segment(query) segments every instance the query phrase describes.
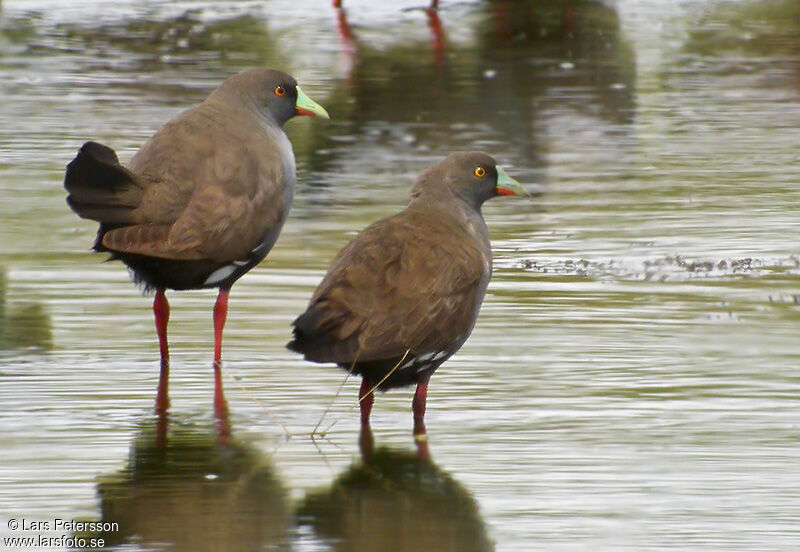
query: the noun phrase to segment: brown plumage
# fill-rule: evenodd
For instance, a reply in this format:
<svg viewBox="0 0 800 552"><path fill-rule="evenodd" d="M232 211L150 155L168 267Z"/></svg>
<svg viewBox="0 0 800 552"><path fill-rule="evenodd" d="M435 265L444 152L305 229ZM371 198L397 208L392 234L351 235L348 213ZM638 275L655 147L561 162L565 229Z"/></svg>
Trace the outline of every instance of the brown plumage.
<svg viewBox="0 0 800 552"><path fill-rule="evenodd" d="M108 251L131 266L140 282L151 288L189 289L203 287L228 287L263 258L274 243L291 205L295 179L294 156L282 125L298 112L298 89L295 80L287 74L267 69L252 69L229 78L201 104L180 114L163 126L132 158L127 168L122 166L111 148L92 142L86 143L68 167L65 179L69 206L81 216L101 223L94 249ZM233 272L222 277L209 278L216 270L232 266ZM177 262L178 270L163 268L167 262ZM285 91L282 97L274 92L279 86Z"/></svg>
<svg viewBox="0 0 800 552"><path fill-rule="evenodd" d="M295 159L282 125L297 114L327 116L327 112L304 95L292 76L272 69L252 69L238 73L223 82L205 101L171 119L142 147L124 168L111 148L88 141L67 168L65 179L69 205L79 216L100 222L94 250L109 252L132 269L135 281L156 292L154 307L161 350L162 371L157 408L166 409L166 379L168 360L166 331L169 309L164 290L218 287L220 291L214 313L215 339L215 375L219 373L222 329L226 318L228 293L234 282L262 260L276 241L291 206L295 181ZM221 399L221 384L218 380L218 394Z"/></svg>
<svg viewBox="0 0 800 552"><path fill-rule="evenodd" d="M404 211L370 225L336 255L326 275L314 293L307 310L294 321L294 340L287 346L313 362L332 362L363 377L361 396L362 420L368 421L373 387L383 390L416 383L415 416L421 424L424 413L425 390L430 375L463 345L472 330L491 275L492 261L488 232L480 211L483 201L500 194L523 194L524 190L504 173L487 154L458 152L422 173L412 191L410 203Z"/></svg>

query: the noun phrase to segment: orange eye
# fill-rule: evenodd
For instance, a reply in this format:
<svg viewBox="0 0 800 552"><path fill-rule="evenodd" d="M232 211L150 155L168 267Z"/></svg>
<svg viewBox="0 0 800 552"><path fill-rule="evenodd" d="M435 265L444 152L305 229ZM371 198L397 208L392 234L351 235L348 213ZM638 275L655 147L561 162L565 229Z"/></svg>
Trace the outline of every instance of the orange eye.
<svg viewBox="0 0 800 552"><path fill-rule="evenodd" d="M474 169L473 173L477 178L481 178L485 177L486 173L486 171L483 167L479 166Z"/></svg>
<svg viewBox="0 0 800 552"><path fill-rule="evenodd" d="M279 85L274 90L275 95L281 97L282 97L286 94L286 90L283 86Z"/></svg>

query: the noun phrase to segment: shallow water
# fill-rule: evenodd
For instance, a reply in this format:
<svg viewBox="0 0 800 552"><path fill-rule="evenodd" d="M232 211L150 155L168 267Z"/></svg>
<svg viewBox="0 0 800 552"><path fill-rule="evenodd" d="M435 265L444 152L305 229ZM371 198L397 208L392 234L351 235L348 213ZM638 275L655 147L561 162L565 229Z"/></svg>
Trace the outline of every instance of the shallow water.
<svg viewBox="0 0 800 552"><path fill-rule="evenodd" d="M9 531L7 520L114 520L120 529L104 534L106 549L131 550L666 550L797 550L800 546L800 342L800 149L800 9L794 0L442 2L438 25L411 0L395 3L345 1L344 18L325 2L5 1L0 10L0 505L2 536L59 536L66 531ZM89 252L96 226L71 214L64 201L63 169L86 138L112 145L126 161L155 129L238 69L255 65L284 67L331 113L331 122L296 120L287 125L296 152L299 182L294 209L272 254L233 288L223 349L233 437L229 442L216 438L212 413L212 291L171 294L172 414L167 447L156 447L152 408L159 367L150 304L130 283L124 268ZM493 239L495 271L476 329L462 350L431 381L427 419L432 460L416 459L411 434L410 389L380 395L373 414L375 455L360 459L355 382L348 380L322 427L342 418L322 441L307 438L344 377L338 369L305 363L285 349L291 319L301 311L334 252L365 224L400 209L416 173L453 149L485 149L537 195L531 200L500 198L483 208ZM272 415L294 434L287 441Z"/></svg>

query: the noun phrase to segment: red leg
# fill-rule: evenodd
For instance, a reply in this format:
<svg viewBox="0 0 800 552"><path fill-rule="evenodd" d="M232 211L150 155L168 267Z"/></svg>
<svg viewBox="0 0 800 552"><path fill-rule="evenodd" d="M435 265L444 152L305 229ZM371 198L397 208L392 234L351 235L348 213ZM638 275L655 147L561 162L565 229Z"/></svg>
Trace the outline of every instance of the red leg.
<svg viewBox="0 0 800 552"><path fill-rule="evenodd" d="M415 421L418 420L422 421L424 419L426 408L428 381L418 383L412 403L412 409Z"/></svg>
<svg viewBox="0 0 800 552"><path fill-rule="evenodd" d="M445 33L437 12L436 9L436 2L432 2L431 9L427 10L429 28L431 29L433 37L434 61L436 66L438 67L442 66L444 59L444 55L446 47L445 40Z"/></svg>
<svg viewBox="0 0 800 552"><path fill-rule="evenodd" d="M217 300L214 307L213 318L214 316L214 336L215 340L214 357L214 364L217 365L221 364L221 351L222 335L227 315L228 305L229 289L220 289Z"/></svg>
<svg viewBox="0 0 800 552"><path fill-rule="evenodd" d="M155 322L159 343L161 364L159 381L156 400L156 411L165 413L169 406L168 391L169 365L169 358L167 334L167 328L170 312L169 305L163 288L159 288L156 293L153 305L153 309L155 317Z"/></svg>
<svg viewBox="0 0 800 552"><path fill-rule="evenodd" d="M427 436L426 430L424 422L424 417L426 409L426 405L428 382L427 380L418 383L412 403L412 408L414 420L414 429L413 431L415 438L418 442L426 440Z"/></svg>
<svg viewBox="0 0 800 552"><path fill-rule="evenodd" d="M221 349L223 329L226 321L228 304L229 289L220 289L213 313L214 323L214 336L215 340L214 351L214 374L215 384L214 399L215 411L218 416L218 420L222 417L227 418L227 407L223 390L221 371Z"/></svg>
<svg viewBox="0 0 800 552"><path fill-rule="evenodd" d="M369 425L369 419L372 409L374 401L374 392L371 391L372 385L364 378L362 381L359 393L359 400L361 415L361 419L362 425Z"/></svg>

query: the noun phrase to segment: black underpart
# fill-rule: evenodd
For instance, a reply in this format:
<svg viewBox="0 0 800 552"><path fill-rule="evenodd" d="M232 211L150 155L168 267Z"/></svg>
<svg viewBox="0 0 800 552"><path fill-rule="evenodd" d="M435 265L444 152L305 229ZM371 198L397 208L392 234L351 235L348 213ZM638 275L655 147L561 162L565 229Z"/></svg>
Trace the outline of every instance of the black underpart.
<svg viewBox="0 0 800 552"><path fill-rule="evenodd" d="M80 216L100 223L93 248L96 252L108 252L111 256L109 260L120 260L132 270L134 282L143 287L145 292L157 289L172 289L179 290L209 288L229 289L235 281L266 257L269 247L256 247L247 258L235 263L221 262L208 259L190 260L168 259L110 250L102 244L103 236L109 231L138 223L132 215L141 196L135 192L142 187L134 174L120 164L114 149L92 141L83 144L75 159L68 164L64 184L69 194L67 200L70 207ZM208 278L217 270L230 265L236 268L225 278L207 285Z"/></svg>
<svg viewBox="0 0 800 552"><path fill-rule="evenodd" d="M221 263L210 260L173 260L119 252L111 252L111 260L121 260L132 270L134 282L142 287L145 292L161 288L179 290L210 288L217 288L228 289L253 266L261 260L253 259L241 266L237 266L235 271L223 280L210 284L205 283L209 276L215 271L229 264Z"/></svg>
<svg viewBox="0 0 800 552"><path fill-rule="evenodd" d="M345 340L337 339L334 334L326 330L324 326L332 323L325 320L325 310L312 306L293 322L293 340L286 345L288 349L304 355L305 359L314 362L335 362L343 369L354 374L361 375L373 387L377 386L378 391L386 391L393 388L410 386L428 380L435 371L457 348L449 348L443 351L402 355L389 358L358 362L338 360L344 358L358 358L359 350L359 342L356 334ZM430 359L437 353L439 357L435 360Z"/></svg>
<svg viewBox="0 0 800 552"><path fill-rule="evenodd" d="M399 368L414 358L410 356L401 357L391 359L370 361L353 364L340 363L339 366L349 372L362 376L372 388L377 386L377 390L383 392L396 388L405 387L427 381L436 370L447 358L443 358L434 362L412 363L408 368Z"/></svg>

